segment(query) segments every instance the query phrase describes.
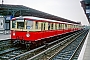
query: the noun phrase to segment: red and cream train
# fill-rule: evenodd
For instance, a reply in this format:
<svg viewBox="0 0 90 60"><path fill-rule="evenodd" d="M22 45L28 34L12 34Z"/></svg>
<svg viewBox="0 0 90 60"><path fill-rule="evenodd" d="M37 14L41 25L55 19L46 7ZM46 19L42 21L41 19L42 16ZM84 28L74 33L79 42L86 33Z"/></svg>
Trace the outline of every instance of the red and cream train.
<svg viewBox="0 0 90 60"><path fill-rule="evenodd" d="M82 28L81 24L72 23L59 21L48 19L41 18L28 16L25 17L25 16L21 17L16 17L11 20L11 35L12 43L17 44L25 44L27 46L28 45L29 46L31 44L37 44L35 45L40 44L41 44L45 42L45 39L48 39L48 41L50 37L51 38L59 35L66 34L67 33L76 31L82 29ZM36 43L37 42L39 43Z"/></svg>

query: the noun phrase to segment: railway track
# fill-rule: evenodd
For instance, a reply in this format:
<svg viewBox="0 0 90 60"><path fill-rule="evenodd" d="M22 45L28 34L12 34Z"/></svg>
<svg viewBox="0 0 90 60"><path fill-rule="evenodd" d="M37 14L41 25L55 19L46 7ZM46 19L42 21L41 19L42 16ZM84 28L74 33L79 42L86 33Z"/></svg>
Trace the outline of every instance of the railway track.
<svg viewBox="0 0 90 60"><path fill-rule="evenodd" d="M22 54L28 51L26 50L25 50L18 48L12 48L8 49L7 51L5 51L1 54L0 55L1 55L0 58L2 60L7 60L14 57L15 56Z"/></svg>
<svg viewBox="0 0 90 60"><path fill-rule="evenodd" d="M68 60L69 59L70 54L69 54L69 56L68 56L68 53L72 53L70 51L68 52L69 49L71 49L71 48L65 49L65 52L63 50L66 47L67 48L67 46L69 46L69 44L75 43L73 41L77 40L77 39L79 39L79 37L81 37L81 35L84 35L84 33L87 33L83 31L83 32L81 32L82 34L78 33L79 35L78 36L73 36L72 38L74 38L73 40L70 39L71 37L67 39L66 39L69 42L65 43L65 41L63 41L63 42L59 43L57 45L55 45L50 48L48 48L48 49L30 58L28 60ZM56 58L54 59L53 56L55 56L56 54L59 53L60 51L63 51L63 54L61 52L62 56L64 59L61 59L59 58L59 55L57 59ZM66 58L65 58L66 55ZM75 37L77 37L75 38ZM79 42L79 40L78 41ZM74 47L74 45L73 46ZM71 56L73 56L71 55ZM84 32L84 33L83 32ZM64 42L64 43L63 42ZM63 44L62 43L63 43ZM77 44L78 45L78 44ZM71 51L72 51L72 50ZM67 54L66 53L67 53Z"/></svg>
<svg viewBox="0 0 90 60"><path fill-rule="evenodd" d="M84 40L81 45L80 45L72 56L70 60L77 60L79 56L81 50L84 43Z"/></svg>
<svg viewBox="0 0 90 60"><path fill-rule="evenodd" d="M57 43L60 44L60 46L63 46L66 42L69 42L69 39L72 39L75 37L79 34L85 31L78 31L79 32L74 33L63 38L57 40L50 43L48 43L48 45L49 47L48 48L45 48L47 45L43 45L44 46L38 47L38 48L29 51L25 49L21 49L21 48L14 48L14 47L13 48L10 48L8 50L5 51L5 50L1 51L2 53L0 53L0 58L1 60L15 60L16 59L16 60L26 60L27 59L30 58L30 59L37 59L33 57L37 56L38 54L41 54L43 52L48 49L49 51L53 50L53 48L51 49L51 47L53 47L53 43L55 46ZM50 48L51 50L49 50ZM42 55L44 55L43 53ZM71 37L71 36L73 36ZM58 42L56 43L56 42ZM49 45L50 45L50 46ZM45 53L46 54L46 53Z"/></svg>
<svg viewBox="0 0 90 60"><path fill-rule="evenodd" d="M1 40L0 43L0 51L2 51L8 49L12 47L11 40L9 39L7 40Z"/></svg>
<svg viewBox="0 0 90 60"><path fill-rule="evenodd" d="M73 54L70 59L71 60L77 60L79 56L80 52L82 48L86 37L88 33L82 38L82 40L78 46Z"/></svg>
<svg viewBox="0 0 90 60"><path fill-rule="evenodd" d="M79 54L81 49L81 47L83 44L86 36L88 32L89 31L85 32L80 36L76 39L74 41L61 51L60 52L59 54L49 60L72 60L76 59L77 60Z"/></svg>
<svg viewBox="0 0 90 60"><path fill-rule="evenodd" d="M17 60L25 60L29 58L32 58L33 56L36 56L37 54L39 54L39 53L41 54L41 52L45 51L46 49L50 48L52 46L53 43L56 43L57 44L56 42L59 42L62 41L63 43L61 43L62 46L65 42L69 40L67 40L65 41L65 39L67 39L72 36L74 37L77 36L77 34L82 33L80 31L67 36L61 39L59 39L55 41L50 43L48 43L48 45L52 45L47 48L45 48L47 45L44 45L35 49L26 52L27 53L21 54L14 57L13 58L11 58L9 60L15 60L16 58ZM62 40L63 39L63 41ZM83 32L83 31L82 32ZM73 35L74 35L74 36ZM72 38L71 39L72 39ZM30 60L31 60L31 59Z"/></svg>

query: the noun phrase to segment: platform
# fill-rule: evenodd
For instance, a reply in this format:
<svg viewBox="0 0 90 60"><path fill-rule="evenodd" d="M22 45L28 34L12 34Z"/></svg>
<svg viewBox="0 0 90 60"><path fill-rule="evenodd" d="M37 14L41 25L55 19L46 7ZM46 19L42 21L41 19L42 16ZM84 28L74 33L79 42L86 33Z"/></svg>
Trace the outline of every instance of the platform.
<svg viewBox="0 0 90 60"><path fill-rule="evenodd" d="M0 34L0 40L3 40L10 39L10 34Z"/></svg>
<svg viewBox="0 0 90 60"><path fill-rule="evenodd" d="M90 29L89 32L87 36L83 46L79 56L78 59L79 60L90 60Z"/></svg>

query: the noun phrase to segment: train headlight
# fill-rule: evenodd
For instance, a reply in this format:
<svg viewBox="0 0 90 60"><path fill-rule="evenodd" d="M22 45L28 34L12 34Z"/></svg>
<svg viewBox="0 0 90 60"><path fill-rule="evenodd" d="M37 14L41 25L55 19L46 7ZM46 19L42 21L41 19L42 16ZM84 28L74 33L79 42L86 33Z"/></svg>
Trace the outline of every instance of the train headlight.
<svg viewBox="0 0 90 60"><path fill-rule="evenodd" d="M13 32L13 36L15 36L15 32Z"/></svg>
<svg viewBox="0 0 90 60"><path fill-rule="evenodd" d="M30 34L28 33L27 32L26 37L30 37Z"/></svg>

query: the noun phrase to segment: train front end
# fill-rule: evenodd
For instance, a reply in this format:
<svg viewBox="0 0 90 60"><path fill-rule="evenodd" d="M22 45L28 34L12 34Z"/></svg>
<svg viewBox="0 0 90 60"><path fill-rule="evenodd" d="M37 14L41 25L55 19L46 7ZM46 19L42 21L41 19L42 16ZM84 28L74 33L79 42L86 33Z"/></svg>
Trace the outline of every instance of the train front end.
<svg viewBox="0 0 90 60"><path fill-rule="evenodd" d="M11 22L11 40L12 38L11 43L12 41L13 45L23 45L21 44L30 46L31 41L33 40L30 34L31 34L33 33L29 31L30 27L31 29L32 21L29 21L29 24L27 19L26 21L24 18L13 18ZM31 23L31 24L30 25L30 23Z"/></svg>

